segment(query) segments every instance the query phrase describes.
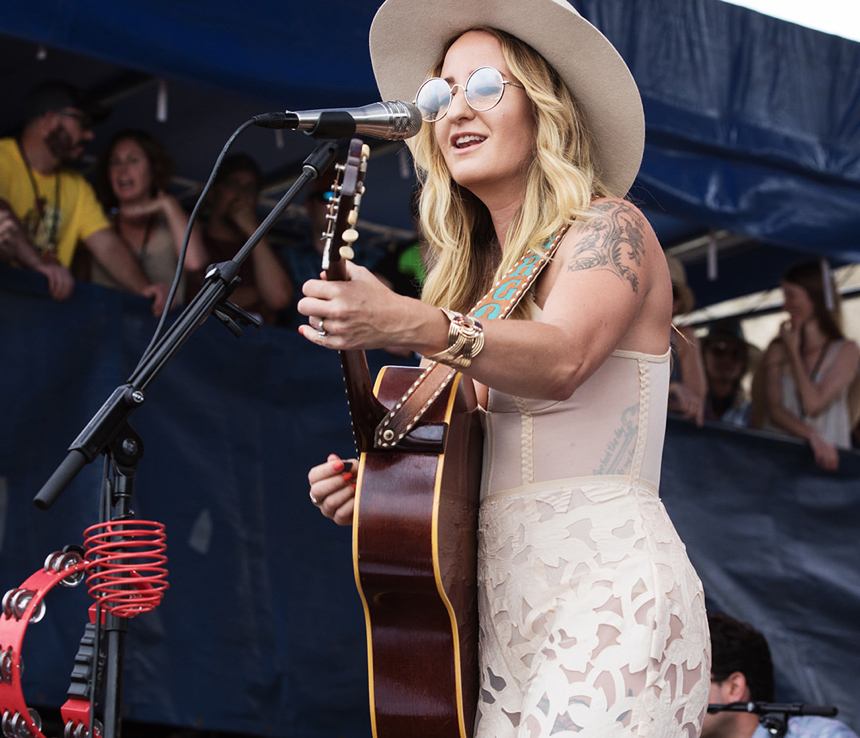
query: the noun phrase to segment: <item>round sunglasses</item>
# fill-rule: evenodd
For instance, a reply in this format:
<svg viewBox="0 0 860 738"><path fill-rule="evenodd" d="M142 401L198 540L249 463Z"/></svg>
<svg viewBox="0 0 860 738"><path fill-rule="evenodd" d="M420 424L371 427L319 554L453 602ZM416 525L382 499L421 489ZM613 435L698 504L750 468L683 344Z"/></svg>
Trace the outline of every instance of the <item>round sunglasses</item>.
<svg viewBox="0 0 860 738"><path fill-rule="evenodd" d="M500 102L507 84L524 90L524 86L504 79L500 71L489 65L477 69L470 74L465 85L451 85L444 79L437 77L430 78L421 85L413 102L419 109L425 122L436 122L447 114L457 87L463 89L467 103L475 111L488 111Z"/></svg>

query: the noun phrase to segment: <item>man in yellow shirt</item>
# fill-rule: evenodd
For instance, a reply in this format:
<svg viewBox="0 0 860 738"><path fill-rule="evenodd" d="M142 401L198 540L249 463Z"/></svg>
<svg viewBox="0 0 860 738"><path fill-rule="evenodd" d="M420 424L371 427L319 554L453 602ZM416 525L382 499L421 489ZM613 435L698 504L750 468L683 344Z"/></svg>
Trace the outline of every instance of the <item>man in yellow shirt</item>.
<svg viewBox="0 0 860 738"><path fill-rule="evenodd" d="M51 296L57 300L67 299L73 291L74 281L69 269L77 245L82 242L114 278L129 291L151 299L154 316L164 311L168 291L165 286L149 283L136 258L111 227L89 183L71 165L80 158L87 143L93 139L92 124L102 111L71 85L61 82L46 82L33 89L24 100L24 124L20 138L0 138L0 261L15 261L47 277Z"/></svg>

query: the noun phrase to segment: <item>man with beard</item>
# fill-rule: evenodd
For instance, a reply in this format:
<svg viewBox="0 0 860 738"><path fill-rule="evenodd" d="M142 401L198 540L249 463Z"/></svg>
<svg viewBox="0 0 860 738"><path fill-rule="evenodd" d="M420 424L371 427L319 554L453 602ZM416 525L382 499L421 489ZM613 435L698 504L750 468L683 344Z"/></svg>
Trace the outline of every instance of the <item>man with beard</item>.
<svg viewBox="0 0 860 738"><path fill-rule="evenodd" d="M127 290L152 300L153 314L157 316L164 312L168 289L162 285L149 283L134 255L113 231L89 183L72 166L81 156L87 143L93 139L92 125L95 119L104 117L105 111L85 98L74 86L58 81L48 81L34 88L23 101L24 124L19 138L0 138L0 260L13 262L43 274L47 278L51 296L57 300L66 300L73 292L74 280L69 269L77 245L81 241L114 278Z"/></svg>

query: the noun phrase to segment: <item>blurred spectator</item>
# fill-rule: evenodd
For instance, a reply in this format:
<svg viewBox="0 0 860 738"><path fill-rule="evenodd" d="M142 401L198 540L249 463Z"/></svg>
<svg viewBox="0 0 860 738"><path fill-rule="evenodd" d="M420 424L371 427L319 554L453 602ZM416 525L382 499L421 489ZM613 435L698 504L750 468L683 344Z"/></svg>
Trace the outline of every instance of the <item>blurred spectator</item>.
<svg viewBox="0 0 860 738"><path fill-rule="evenodd" d="M262 183L262 173L256 161L246 154L239 153L224 158L207 197L209 211L204 230L204 244L209 256L209 264L232 260L258 227L257 205ZM266 323L274 323L277 312L287 307L294 298L295 288L284 266L264 236L255 246L240 268L239 275L242 283L231 293L230 300L244 310L258 315Z"/></svg>
<svg viewBox="0 0 860 738"><path fill-rule="evenodd" d="M786 272L782 281L784 297L783 309L789 313L789 319L782 324L779 334L768 347L754 389L754 402L763 407L755 413L763 428L803 438L810 444L817 464L825 470L837 470L839 461L838 449L851 447L852 410L849 400L849 387L858 381L858 365L860 350L855 342L847 340L842 332L840 299L828 270L825 276L820 260L796 264Z"/></svg>
<svg viewBox="0 0 860 738"><path fill-rule="evenodd" d="M726 319L712 325L707 335L701 339L701 347L707 383L704 419L744 426L750 426L751 402L744 384L746 377L751 374L762 352L744 339L742 327L739 320Z"/></svg>
<svg viewBox="0 0 860 738"><path fill-rule="evenodd" d="M712 671L709 704L724 705L736 702L774 702L774 673L769 647L763 635L751 627L723 614L708 614L712 648ZM749 712L720 711L706 714L700 738L769 738L773 734L759 723L759 715ZM795 716L788 719L786 738L857 738L856 734L845 724L837 720L815 716Z"/></svg>
<svg viewBox="0 0 860 738"><path fill-rule="evenodd" d="M76 87L63 82L53 81L41 84L29 92L23 103L23 128L19 138L0 138L0 239L4 243L0 257L41 273L48 279L50 294L57 300L67 299L73 291L74 280L69 270L78 243L82 241L99 263L126 289L153 300L153 314L160 315L164 309L168 290L162 285L149 283L134 256L112 229L90 185L72 166L81 156L87 143L93 139L92 124L105 115L105 111L84 96Z"/></svg>
<svg viewBox="0 0 860 738"><path fill-rule="evenodd" d="M390 287L396 292L410 297L419 298L426 277L428 253L426 243L421 235L419 214L418 210L420 195L420 186L416 185L412 191L410 210L413 226L418 236L416 242L390 250L377 264L375 273L389 283Z"/></svg>
<svg viewBox="0 0 860 738"><path fill-rule="evenodd" d="M96 192L102 204L110 215L113 228L136 257L149 281L171 287L189 218L175 197L167 193L173 170L173 162L163 145L146 131L130 129L117 132L99 156L94 173ZM208 263L199 228L194 228L190 237L184 266L186 270L176 294L175 303L181 306L185 301L185 285L188 271L199 273ZM117 289L122 286L96 261L90 265L89 276L94 283Z"/></svg>
<svg viewBox="0 0 860 738"><path fill-rule="evenodd" d="M692 328L686 326L674 327L670 336L673 353L673 362L670 380L668 411L695 421L699 425L703 423L706 388L705 373L699 341ZM694 306L695 300L692 291L687 283L686 274L683 264L675 257L666 255L672 283L673 295L673 317L690 312Z"/></svg>

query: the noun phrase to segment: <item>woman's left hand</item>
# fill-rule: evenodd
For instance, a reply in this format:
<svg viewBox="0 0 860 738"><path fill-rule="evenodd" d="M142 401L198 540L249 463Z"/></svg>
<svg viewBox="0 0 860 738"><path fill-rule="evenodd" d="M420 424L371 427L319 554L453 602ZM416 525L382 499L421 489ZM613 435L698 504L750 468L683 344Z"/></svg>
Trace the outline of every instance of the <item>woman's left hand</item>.
<svg viewBox="0 0 860 738"><path fill-rule="evenodd" d="M409 348L410 333L415 324L416 314L424 308L435 310L418 301L395 293L387 288L368 269L346 261L348 281L310 280L303 285L304 298L299 301L297 308L300 313L308 317L308 325L300 326L299 331L308 340L326 347L340 350L391 347Z"/></svg>
<svg viewBox="0 0 860 738"><path fill-rule="evenodd" d="M837 447L833 444L829 442L815 429L808 439L814 455L816 464L825 471L837 471L839 466L839 452Z"/></svg>

